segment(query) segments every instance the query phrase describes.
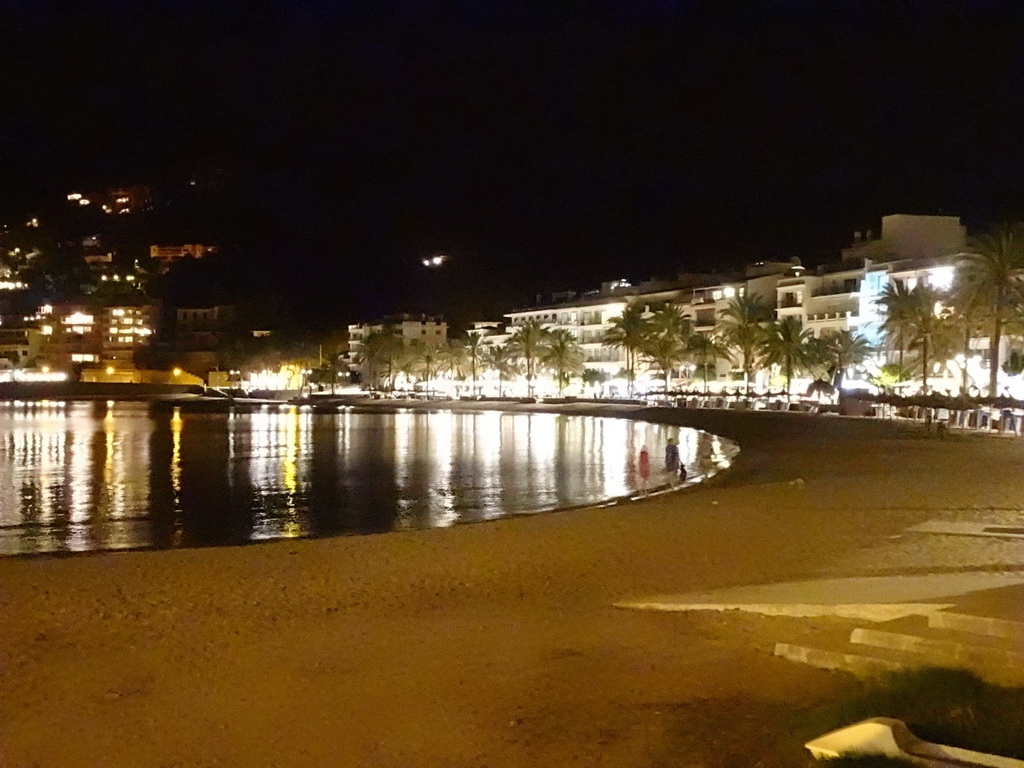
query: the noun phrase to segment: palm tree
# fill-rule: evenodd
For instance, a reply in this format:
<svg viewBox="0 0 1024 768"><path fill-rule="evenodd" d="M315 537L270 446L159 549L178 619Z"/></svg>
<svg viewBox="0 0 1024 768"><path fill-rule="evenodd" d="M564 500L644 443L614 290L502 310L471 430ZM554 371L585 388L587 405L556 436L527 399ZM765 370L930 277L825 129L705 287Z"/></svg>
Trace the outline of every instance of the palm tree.
<svg viewBox="0 0 1024 768"><path fill-rule="evenodd" d="M397 334L393 326L385 325L382 329L368 333L364 338L359 358L365 377L365 383L369 383L371 388L375 388L381 377L381 368L385 370L385 386L392 390L395 371L395 364L403 350L402 340Z"/></svg>
<svg viewBox="0 0 1024 768"><path fill-rule="evenodd" d="M919 283L909 294L912 300L907 310L908 336L908 348L920 350L922 370L922 392L927 393L928 388L929 356L939 348L948 348L952 335L948 307L942 305L946 295L930 285Z"/></svg>
<svg viewBox="0 0 1024 768"><path fill-rule="evenodd" d="M465 374L464 370L467 364L468 357L465 342L460 339L452 339L438 348L439 370L449 373L454 381L464 379Z"/></svg>
<svg viewBox="0 0 1024 768"><path fill-rule="evenodd" d="M393 364L394 381L397 381L399 375L403 375L408 389L413 389L418 378L419 368L418 352L419 340L415 340L407 345L403 345L394 359Z"/></svg>
<svg viewBox="0 0 1024 768"><path fill-rule="evenodd" d="M888 391L908 381L913 377L913 372L906 366L896 362L892 363L886 363L881 366L876 374L869 379L873 385L885 391Z"/></svg>
<svg viewBox="0 0 1024 768"><path fill-rule="evenodd" d="M822 336L820 349L832 373L830 382L838 391L841 387L844 374L849 367L858 365L869 359L874 352L874 347L860 334L846 329Z"/></svg>
<svg viewBox="0 0 1024 768"><path fill-rule="evenodd" d="M421 340L417 339L410 343L409 350L411 359L410 370L416 374L420 380L426 383L429 393L431 384L443 364L443 355L438 344L425 343Z"/></svg>
<svg viewBox="0 0 1024 768"><path fill-rule="evenodd" d="M703 373L704 387L704 394L708 392L708 370L715 367L718 360L728 356L728 349L711 334L694 333L689 339L687 349L688 356Z"/></svg>
<svg viewBox="0 0 1024 768"><path fill-rule="evenodd" d="M537 365L541 353L547 341L549 332L542 324L535 320L531 320L518 327L508 343L523 362L527 379L528 393L532 397Z"/></svg>
<svg viewBox="0 0 1024 768"><path fill-rule="evenodd" d="M672 304L663 304L654 308L649 324L648 337L642 349L643 355L660 368L664 381L664 390L667 395L669 389L669 379L671 371L685 359L687 351L687 343L692 332L689 319L682 315L678 307Z"/></svg>
<svg viewBox="0 0 1024 768"><path fill-rule="evenodd" d="M584 384L593 387L595 387L608 381L611 376L606 372L590 368L583 371L581 377Z"/></svg>
<svg viewBox="0 0 1024 768"><path fill-rule="evenodd" d="M885 319L880 328L885 334L890 346L895 346L898 351L898 362L900 366L904 366L904 353L908 343L908 339L911 329L911 316L915 301L910 292L902 281L895 281L887 284L881 295L877 298L876 303L880 305L885 314Z"/></svg>
<svg viewBox="0 0 1024 768"><path fill-rule="evenodd" d="M516 352L508 345L495 344L486 347L483 354L484 364L498 374L498 395L503 396L503 385L506 378L511 378L520 374Z"/></svg>
<svg viewBox="0 0 1024 768"><path fill-rule="evenodd" d="M471 381L472 392L474 396L478 396L477 378L484 364L484 351L486 347L483 334L479 332L470 331L467 335L464 347L466 360L468 371Z"/></svg>
<svg viewBox="0 0 1024 768"><path fill-rule="evenodd" d="M767 365L781 365L786 379L785 389L787 401L790 397L790 386L794 371L805 367L809 361L810 348L808 343L813 337L811 331L802 328L800 318L790 315L768 325L764 330L762 339L763 359Z"/></svg>
<svg viewBox="0 0 1024 768"><path fill-rule="evenodd" d="M751 379L761 350L765 324L772 319L772 309L760 297L745 295L733 298L722 314L720 321L719 335L724 343L738 358L735 362L740 364L744 373L747 395L749 396Z"/></svg>
<svg viewBox="0 0 1024 768"><path fill-rule="evenodd" d="M555 373L560 397L570 375L582 373L584 369L584 355L572 332L566 329L555 329L548 332L548 337L541 352L541 362Z"/></svg>
<svg viewBox="0 0 1024 768"><path fill-rule="evenodd" d="M989 396L997 396L997 383L1000 364L1000 346L1003 327L1015 307L1021 303L1022 287L1019 271L1024 267L1024 228L1019 224L1001 226L994 231L968 239L968 252L960 255L958 265L961 282L961 295L967 304L985 308L990 314L991 329L990 340L991 358L989 372Z"/></svg>
<svg viewBox="0 0 1024 768"><path fill-rule="evenodd" d="M627 305L620 315L611 321L611 327L605 331L602 341L603 346L622 349L626 352L626 364L625 368L629 398L633 396L633 387L636 374L636 356L643 349L648 337L650 324L643 306L638 303Z"/></svg>
<svg viewBox="0 0 1024 768"><path fill-rule="evenodd" d="M988 308L972 303L969 292L964 290L959 271L952 291L953 311L950 318L953 327L953 332L959 336L959 349L961 381L959 394L967 396L970 386L970 377L968 369L968 362L971 355L970 340L982 336L990 313ZM1011 331L1019 335L1022 323L1011 321L1007 326L1018 326Z"/></svg>

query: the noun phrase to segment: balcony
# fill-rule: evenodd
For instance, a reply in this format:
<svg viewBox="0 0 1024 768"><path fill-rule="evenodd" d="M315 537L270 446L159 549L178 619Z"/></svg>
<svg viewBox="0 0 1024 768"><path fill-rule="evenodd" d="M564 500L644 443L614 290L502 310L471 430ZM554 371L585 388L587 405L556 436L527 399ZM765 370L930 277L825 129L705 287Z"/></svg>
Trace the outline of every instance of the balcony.
<svg viewBox="0 0 1024 768"><path fill-rule="evenodd" d="M787 298L779 301L777 305L777 309L784 309L797 308L802 307L802 303L794 298Z"/></svg>
<svg viewBox="0 0 1024 768"><path fill-rule="evenodd" d="M835 320L839 320L859 317L859 312L852 310L846 311L832 312L811 314L807 315L807 321L812 322Z"/></svg>

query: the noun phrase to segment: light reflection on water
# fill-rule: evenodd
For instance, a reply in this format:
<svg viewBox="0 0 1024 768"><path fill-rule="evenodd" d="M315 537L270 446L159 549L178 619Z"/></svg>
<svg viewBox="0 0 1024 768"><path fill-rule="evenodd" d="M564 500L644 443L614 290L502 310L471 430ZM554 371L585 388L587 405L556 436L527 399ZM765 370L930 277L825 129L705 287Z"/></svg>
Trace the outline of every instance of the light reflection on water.
<svg viewBox="0 0 1024 768"><path fill-rule="evenodd" d="M642 445L651 451L652 487L669 479L660 469L662 451L668 437L676 437L692 483L725 467L734 449L729 442L697 431L619 419L537 413L418 411L322 414L286 405L245 414L150 413L145 403L0 405L0 555L148 547L161 548L236 544L278 538L340 535L447 526L600 501L634 493L639 485L635 462Z"/></svg>

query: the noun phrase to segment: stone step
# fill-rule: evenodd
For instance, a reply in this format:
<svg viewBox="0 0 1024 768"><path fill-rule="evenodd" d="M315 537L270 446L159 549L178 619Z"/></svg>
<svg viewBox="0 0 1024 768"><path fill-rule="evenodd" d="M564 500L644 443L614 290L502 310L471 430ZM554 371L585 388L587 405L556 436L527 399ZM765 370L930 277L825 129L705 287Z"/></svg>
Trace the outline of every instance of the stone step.
<svg viewBox="0 0 1024 768"><path fill-rule="evenodd" d="M1024 641L1024 622L969 614L939 611L929 615L928 622L929 627L969 633L978 635Z"/></svg>
<svg viewBox="0 0 1024 768"><path fill-rule="evenodd" d="M913 663L896 658L886 658L889 654L881 653L872 656L837 650L830 650L787 643L777 643L774 650L774 655L792 661L823 669L847 671L859 677L868 677L912 667Z"/></svg>
<svg viewBox="0 0 1024 768"><path fill-rule="evenodd" d="M1024 647L1013 639L930 626L928 615L904 617L889 621L862 625L850 638L851 643L874 645L874 641L857 638L874 637L873 632L917 638L925 642L880 639L885 646L919 652L918 648L932 647L939 652L962 652L967 649L977 649L977 656L987 659L1001 658L1007 652L1017 654L1020 658L1006 655L1007 663L1024 662ZM897 642L899 646L893 646L891 642Z"/></svg>
<svg viewBox="0 0 1024 768"><path fill-rule="evenodd" d="M887 671L928 666L939 666L967 669L992 682L1005 685L1024 685L1024 652L1016 640L998 636L974 634L955 629L943 629L932 626L931 616L907 616L885 622L843 630L821 632L792 643L777 643L774 655L820 668L844 670L863 677Z"/></svg>
<svg viewBox="0 0 1024 768"><path fill-rule="evenodd" d="M941 637L906 634L871 628L855 628L851 634L850 644L886 649L925 656L922 663L971 669L988 678L1002 682L1024 682L1024 654L1005 648L973 643L958 633Z"/></svg>

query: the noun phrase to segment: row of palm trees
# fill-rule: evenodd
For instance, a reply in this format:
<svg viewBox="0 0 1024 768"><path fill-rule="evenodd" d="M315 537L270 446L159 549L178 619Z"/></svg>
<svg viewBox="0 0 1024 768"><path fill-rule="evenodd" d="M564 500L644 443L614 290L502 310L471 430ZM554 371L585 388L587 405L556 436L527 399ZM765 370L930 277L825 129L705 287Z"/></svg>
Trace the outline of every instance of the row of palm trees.
<svg viewBox="0 0 1024 768"><path fill-rule="evenodd" d="M601 339L601 344L625 352L624 376L631 397L639 370L651 371L663 380L665 391L672 389L672 375L680 369L703 379L705 392L720 360L730 360L742 378L748 393L758 371L775 370L784 378L787 397L794 377L805 374L838 388L845 371L868 360L877 352L861 334L845 330L816 337L791 315L776 320L774 307L754 295L734 296L710 333L697 333L678 305L666 302L652 306L635 303L626 306ZM919 371L924 392L934 364L959 360L962 392L969 391L967 364L973 338L990 339L989 394L996 395L1000 341L1006 333L1024 337L1024 229L1015 224L969 240L968 252L956 257L956 279L949 290L920 281L912 287L897 281L891 281L877 301L885 316L882 325L887 350L896 360L880 367L875 376L878 385L901 383ZM473 394L479 394L479 381L487 371L497 378L500 393L510 381L523 376L530 396L540 375L552 375L560 394L576 375L591 385L605 378L600 372L584 370L584 354L572 333L565 329L548 329L535 320L518 326L505 344L491 344L475 333L439 346L416 341L405 343L389 326L364 338L362 360L368 383L393 389L401 376L409 383L432 381L441 374L470 384Z"/></svg>
<svg viewBox="0 0 1024 768"><path fill-rule="evenodd" d="M366 336L363 343L361 358L368 384L394 390L400 376L411 386L421 381L428 384L443 375L469 383L472 394L479 394L479 383L483 373L490 372L497 377L498 392L504 392L505 384L521 376L525 378L531 397L538 376L548 372L557 383L560 395L575 375L584 374L584 355L572 333L564 329L548 329L536 322L529 322L517 328L506 344L488 344L480 334L470 333L465 338L451 340L441 344L431 344L416 340L405 343L395 330L387 326Z"/></svg>
<svg viewBox="0 0 1024 768"><path fill-rule="evenodd" d="M1015 223L969 239L966 251L955 258L955 279L948 290L919 280L912 288L898 280L888 284L877 302L884 315L882 326L886 346L875 350L862 335L847 330L814 337L794 316L774 320L774 308L755 296L741 295L731 300L710 334L694 334L677 308L667 304L647 312L639 305L631 305L614 321L603 342L626 350L627 380L634 381L636 362L645 360L662 372L667 390L670 369L689 361L706 375L720 358L729 358L742 374L748 392L756 372L776 367L785 379L787 397L794 376L804 373L838 388L845 370L863 363L877 352L890 351L897 360L880 366L873 379L880 386L903 383L920 370L922 391L927 392L933 366L958 361L962 395L971 389L968 368L972 339L988 338L990 351L988 395L996 396L999 371L1024 367L1024 355L1019 354L1004 366L1001 359L1001 341L1007 333L1024 339L1024 226Z"/></svg>
<svg viewBox="0 0 1024 768"><path fill-rule="evenodd" d="M715 374L719 360L730 359L742 370L748 389L756 371L776 365L785 377L787 395L793 378L804 371L837 383L846 367L862 362L873 350L859 335L843 332L815 340L793 317L774 321L772 308L759 299L741 296L730 302L713 334L697 333L678 305L663 303L649 308L639 304L628 305L611 323L600 343L625 351L624 375L630 397L640 365L662 379L665 391L671 390L673 373L683 368L701 377L707 392L709 377ZM476 333L444 344L428 344L415 340L407 344L388 326L365 337L361 356L368 383L392 390L402 378L408 386L445 376L469 383L473 394L479 394L479 379L489 371L497 378L498 392L503 392L506 384L522 376L531 397L540 374L550 374L561 393L574 377L580 376L585 383L596 384L608 377L599 372L584 370L584 353L572 333L565 329L549 329L534 320L517 327L506 344L490 344Z"/></svg>
<svg viewBox="0 0 1024 768"><path fill-rule="evenodd" d="M711 333L697 333L677 305L665 304L647 309L638 304L627 307L605 335L603 343L626 351L626 379L631 383L636 377L635 365L639 360L660 372L666 391L671 389L670 375L673 370L686 366L702 376L706 392L709 374L716 372L718 360L729 359L741 371L748 393L757 371L777 367L785 380L785 392L789 395L792 379L800 373L808 373L837 387L846 368L863 363L874 351L862 336L845 330L815 339L810 331L803 329L797 317L787 317L775 320L773 307L756 296L741 295L732 299Z"/></svg>

